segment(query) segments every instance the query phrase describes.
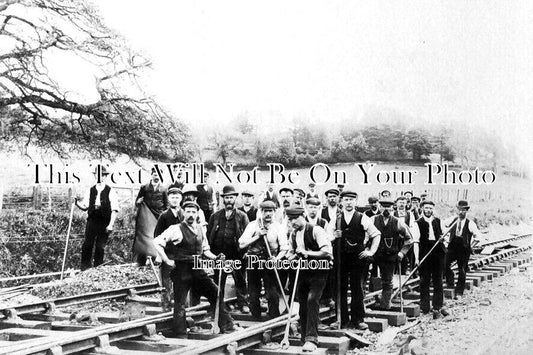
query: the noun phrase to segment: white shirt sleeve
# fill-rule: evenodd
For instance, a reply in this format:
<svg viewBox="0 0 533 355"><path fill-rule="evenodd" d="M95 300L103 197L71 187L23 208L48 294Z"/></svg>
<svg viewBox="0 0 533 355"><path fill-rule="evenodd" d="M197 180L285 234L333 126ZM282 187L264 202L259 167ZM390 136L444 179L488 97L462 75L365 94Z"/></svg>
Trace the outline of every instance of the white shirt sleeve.
<svg viewBox="0 0 533 355"><path fill-rule="evenodd" d="M362 214L362 216L361 223L369 238L373 238L381 234L377 228L374 224L374 220L369 217L365 214Z"/></svg>
<svg viewBox="0 0 533 355"><path fill-rule="evenodd" d="M158 245L164 248L170 242L176 245L180 243L183 239L180 227L180 223L175 225L169 226L166 230L161 233L158 237L154 238L154 244Z"/></svg>
<svg viewBox="0 0 533 355"><path fill-rule="evenodd" d="M110 192L109 193L109 198L110 202L111 210L117 212L119 211L119 203L117 194L115 189L111 188Z"/></svg>
<svg viewBox="0 0 533 355"><path fill-rule="evenodd" d="M479 238L480 233L478 228L476 224L473 220L469 220L469 222L468 226L469 230L473 235L473 236L475 239Z"/></svg>

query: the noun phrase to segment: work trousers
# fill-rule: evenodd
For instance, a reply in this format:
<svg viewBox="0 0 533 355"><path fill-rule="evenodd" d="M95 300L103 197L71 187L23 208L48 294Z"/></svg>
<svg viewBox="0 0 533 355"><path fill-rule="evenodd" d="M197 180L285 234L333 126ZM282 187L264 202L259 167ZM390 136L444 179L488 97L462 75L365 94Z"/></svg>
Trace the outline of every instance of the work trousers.
<svg viewBox="0 0 533 355"><path fill-rule="evenodd" d="M250 309L253 317L260 318L261 314L260 299L261 296L262 280L264 284L265 294L268 304L268 314L270 318L275 318L280 315L279 308L279 296L282 291L279 290L274 270L264 269L260 270L258 265L253 265L247 270L249 298Z"/></svg>
<svg viewBox="0 0 533 355"><path fill-rule="evenodd" d="M445 257L445 248L443 244L439 243L425 261L421 264L419 269L420 279L420 307L423 312L429 312L430 308L430 283L433 282L433 297L432 301L433 309L438 310L443 306L443 276ZM437 241L428 241L424 243L420 243L420 253L419 260L421 261Z"/></svg>
<svg viewBox="0 0 533 355"><path fill-rule="evenodd" d="M105 245L106 245L109 236L106 230L108 224L104 221L91 219L87 221L85 232L84 240L81 253L81 271L85 270L91 267L91 258L93 249L94 247L94 265L95 267L103 263Z"/></svg>
<svg viewBox="0 0 533 355"><path fill-rule="evenodd" d="M386 309L390 309L391 305L391 300L393 284L393 277L395 268L397 264L397 260L396 255L392 257L381 257L376 259L376 262L379 266L381 274L382 291L381 302L381 307Z"/></svg>
<svg viewBox="0 0 533 355"><path fill-rule="evenodd" d="M164 263L160 264L160 275L162 283L164 289L161 295L161 302L163 310L166 311L170 309L171 305L171 301L174 295L173 290L173 284L170 275L173 268Z"/></svg>
<svg viewBox="0 0 533 355"><path fill-rule="evenodd" d="M455 293L461 296L464 292L466 276L470 254L470 249L464 246L461 238L456 238L449 246L446 256L446 283L449 288L454 288L454 274L451 268L451 264L455 261L457 261L458 275L458 279L455 288Z"/></svg>
<svg viewBox="0 0 533 355"><path fill-rule="evenodd" d="M246 276L246 260L242 260L241 263L242 267L238 270L232 270L231 274L234 280L237 300L237 307L241 308L248 305L247 293ZM222 289L222 294L224 294L225 290L226 279L229 273L223 272L222 277L222 283L221 287ZM219 269L214 269L214 279L217 284L218 282L218 277Z"/></svg>
<svg viewBox="0 0 533 355"><path fill-rule="evenodd" d="M300 273L297 288L297 293L299 301L299 313L301 332L301 338L302 342L312 342L318 345L318 334L319 314L319 301L327 280L327 273L323 271L313 270L302 270Z"/></svg>
<svg viewBox="0 0 533 355"><path fill-rule="evenodd" d="M186 305L187 295L191 287L198 294L207 298L213 311L217 302L218 288L212 280L203 269L198 270L193 268L193 263L176 261L176 267L172 270L171 275L174 291L174 301L173 328L175 335L181 335L186 334L187 325L186 324ZM220 299L220 314L218 324L221 330L225 330L233 327L233 320L224 307L224 298L222 293Z"/></svg>
<svg viewBox="0 0 533 355"><path fill-rule="evenodd" d="M344 327L350 320L354 323L363 322L365 313L363 300L364 296L364 284L365 274L368 270L367 262L359 259L357 254L349 253L342 253L341 258L341 323ZM348 313L348 305L347 300L348 284L350 285L351 295L350 313Z"/></svg>

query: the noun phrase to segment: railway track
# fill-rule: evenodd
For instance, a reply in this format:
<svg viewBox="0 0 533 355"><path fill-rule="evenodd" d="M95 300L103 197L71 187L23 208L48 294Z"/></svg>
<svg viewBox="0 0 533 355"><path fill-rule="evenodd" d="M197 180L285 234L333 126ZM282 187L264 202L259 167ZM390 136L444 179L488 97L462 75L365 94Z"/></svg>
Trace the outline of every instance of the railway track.
<svg viewBox="0 0 533 355"><path fill-rule="evenodd" d="M141 296L158 291L157 284L141 286L135 293L129 288L52 300L36 304L0 309L0 354L63 354L83 352L88 353L145 354L212 354L245 352L251 354L280 353L279 349L263 347L270 340L279 340L288 317L287 313L274 319L255 322L247 315L234 313L234 318L245 329L233 333L216 336L210 333L206 318L208 305L204 303L188 309L188 315L194 318L197 329L190 334L188 339L165 338L157 334L170 328L171 312L154 314L158 301ZM531 261L532 235L528 234L483 244L495 248L496 252L490 255L477 255L469 264L471 271L467 279L467 288L477 286L481 283L503 274L512 268ZM128 321L121 320L116 316L98 317L110 324L96 326L69 324L58 309L69 305L128 296L130 300L145 307L145 314L141 318ZM415 301L419 279L412 279L404 286L406 302L403 313L399 312L399 305L386 312L371 309L379 291L366 294L367 316L366 320L372 331L382 331L389 325L400 326L420 315L420 310ZM348 337L340 330L321 330L318 353L343 353L357 341ZM323 306L320 311L320 319L326 324L334 320L335 310ZM445 297L453 299L453 290L445 290ZM298 353L298 348L292 346L287 353ZM291 344L298 345L299 339L292 339ZM293 321L297 320L297 316L293 314Z"/></svg>

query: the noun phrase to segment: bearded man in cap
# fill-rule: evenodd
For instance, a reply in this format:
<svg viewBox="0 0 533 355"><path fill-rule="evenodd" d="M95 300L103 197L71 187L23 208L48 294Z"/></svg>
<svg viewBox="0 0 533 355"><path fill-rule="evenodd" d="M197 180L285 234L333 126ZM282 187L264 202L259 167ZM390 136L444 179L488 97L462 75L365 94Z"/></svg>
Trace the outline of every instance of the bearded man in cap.
<svg viewBox="0 0 533 355"><path fill-rule="evenodd" d="M321 218L329 222L336 220L338 212L340 214L340 208L338 207L339 197L340 193L338 189L331 188L326 191L325 194L327 201L327 205L322 209Z"/></svg>
<svg viewBox="0 0 533 355"><path fill-rule="evenodd" d="M235 201L238 194L232 185L227 185L223 187L223 192L221 195L223 199L224 208L218 211L211 216L208 224L207 231L209 244L214 253L223 253L227 259L236 260L241 260L241 265L246 265L244 262L243 254L240 250L238 241L249 222L246 213L235 208ZM244 267L240 269L232 271L232 275L235 282L235 286L237 295L237 307L244 313L249 313L249 309L247 301L247 290ZM223 273L221 283L222 295L224 292L227 273ZM219 270L215 270L215 279L218 279L218 274Z"/></svg>
<svg viewBox="0 0 533 355"><path fill-rule="evenodd" d="M176 187L170 187L168 190L168 196L169 208L161 214L157 221L154 233L154 238L158 237L163 232L172 225L178 224L182 222L184 218L180 206L182 198L182 191ZM164 263L162 263L160 268L162 284L164 289L161 295L162 305L163 310L166 311L170 310L171 302L173 295L172 281L170 277L171 267ZM172 259L171 251L167 249L167 254Z"/></svg>
<svg viewBox="0 0 533 355"><path fill-rule="evenodd" d="M318 339L319 309L319 301L324 288L326 284L328 269L319 269L315 270L309 269L302 269L298 280L297 289L297 294L299 302L299 319L301 330L302 343L304 343L302 350L305 352L312 352L317 349ZM331 242L324 230L318 226L314 226L306 221L303 215L305 211L303 208L295 206L287 209L287 217L292 227L292 231L289 242L290 253L289 260L297 258L321 260L332 260L332 253Z"/></svg>
<svg viewBox="0 0 533 355"><path fill-rule="evenodd" d="M366 215L355 210L358 193L348 190L344 190L341 194L341 198L343 205L343 210L336 220L336 225L335 238L340 240L341 248L340 252L341 296L341 326L347 328L355 327L357 329L364 330L368 328L364 320L365 311L363 302L364 298L363 284L367 270L367 265L376 252L380 243L380 232L374 225L372 220ZM351 290L351 300L350 313L348 313L347 300L348 284L350 284ZM373 240L370 249L366 248L367 241L366 236ZM335 255L338 255L337 244L335 242Z"/></svg>
<svg viewBox="0 0 533 355"><path fill-rule="evenodd" d="M163 262L172 269L171 276L173 281L174 295L173 332L175 336L183 336L187 334L186 315L186 299L188 292L192 289L207 298L213 309L217 301L218 288L203 269L194 269L194 257L203 256L211 260L223 259L223 254L216 255L211 251L205 235L196 222L199 205L191 201L186 201L183 205L184 221L179 224L173 225L168 228L154 240L154 244ZM219 325L222 332L230 332L235 329L232 318L226 311L223 298L221 297Z"/></svg>
<svg viewBox="0 0 533 355"><path fill-rule="evenodd" d="M83 271L91 267L91 258L94 246L94 267L103 264L104 252L105 246L109 237L113 230L113 227L119 207L116 191L106 184L108 174L107 169L103 166L98 165L94 171L96 182L87 192L81 202L76 197L75 202L76 206L82 210L88 212L87 222L85 232L81 253L81 270Z"/></svg>
<svg viewBox="0 0 533 355"><path fill-rule="evenodd" d="M434 202L425 199L421 204L423 215L416 223L411 231L413 236L414 241L415 263L418 264L419 260L425 257L436 243L439 243L423 263L419 266L420 284L420 308L423 313L429 313L430 309L430 282L432 282L434 288L432 302L434 318L438 318L442 315L446 316L448 313L443 306L444 301L442 284L446 249L445 242L441 237L444 226L439 218L434 216Z"/></svg>
<svg viewBox="0 0 533 355"><path fill-rule="evenodd" d="M257 216L257 208L253 205L254 193L249 190L244 190L241 194L243 202L243 206L242 206L238 209L246 213L250 222L255 220Z"/></svg>
<svg viewBox="0 0 533 355"><path fill-rule="evenodd" d="M261 280L264 284L265 294L268 304L268 314L270 318L275 318L280 315L278 306L280 293L284 291L279 289L274 270L260 267L260 262L270 259L269 250L275 262L284 257L289 248L285 229L272 218L277 205L271 200L266 200L260 204L261 214L259 218L249 223L239 240L239 247L247 252L248 257L258 261L248 265L247 269L249 297L250 308L252 316L257 319L261 318L260 296L261 292Z"/></svg>
<svg viewBox="0 0 533 355"><path fill-rule="evenodd" d="M392 215L392 206L394 202L390 199L381 199L379 203L382 209L380 214L373 217L374 224L381 234L380 244L374 258L380 269L382 283L381 308L388 310L391 306L391 299L393 282L392 280L395 267L398 261L400 263L412 245L412 237L410 231L402 221L396 217Z"/></svg>
<svg viewBox="0 0 533 355"><path fill-rule="evenodd" d="M479 231L475 222L466 217L467 213L470 208L468 202L464 200L460 200L457 205L457 217L448 225L452 226L456 222L456 226L450 231L450 239L446 256L446 263L445 267L446 273L446 283L449 288L454 288L454 274L451 268L452 261L457 261L458 275L458 280L455 286L455 292L456 298L462 297L464 290L469 258L472 252L472 248L476 244L479 237Z"/></svg>

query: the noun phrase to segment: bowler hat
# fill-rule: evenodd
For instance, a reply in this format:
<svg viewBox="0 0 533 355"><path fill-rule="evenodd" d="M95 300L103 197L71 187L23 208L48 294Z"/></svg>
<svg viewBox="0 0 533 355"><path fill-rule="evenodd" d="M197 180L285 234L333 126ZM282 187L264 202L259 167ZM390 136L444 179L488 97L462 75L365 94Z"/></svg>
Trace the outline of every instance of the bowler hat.
<svg viewBox="0 0 533 355"><path fill-rule="evenodd" d="M469 210L470 208L470 207L467 201L463 200L459 200L457 204L457 208L462 209L464 209Z"/></svg>
<svg viewBox="0 0 533 355"><path fill-rule="evenodd" d="M346 197L358 198L358 194L355 192L351 190L343 190L340 195L341 198Z"/></svg>
<svg viewBox="0 0 533 355"><path fill-rule="evenodd" d="M226 196L233 195L237 196L238 194L235 189L233 185L227 185L223 187L223 190L221 196Z"/></svg>
<svg viewBox="0 0 533 355"><path fill-rule="evenodd" d="M305 211L304 208L300 207L290 207L285 210L286 214L288 217L289 218L296 218L304 214Z"/></svg>

